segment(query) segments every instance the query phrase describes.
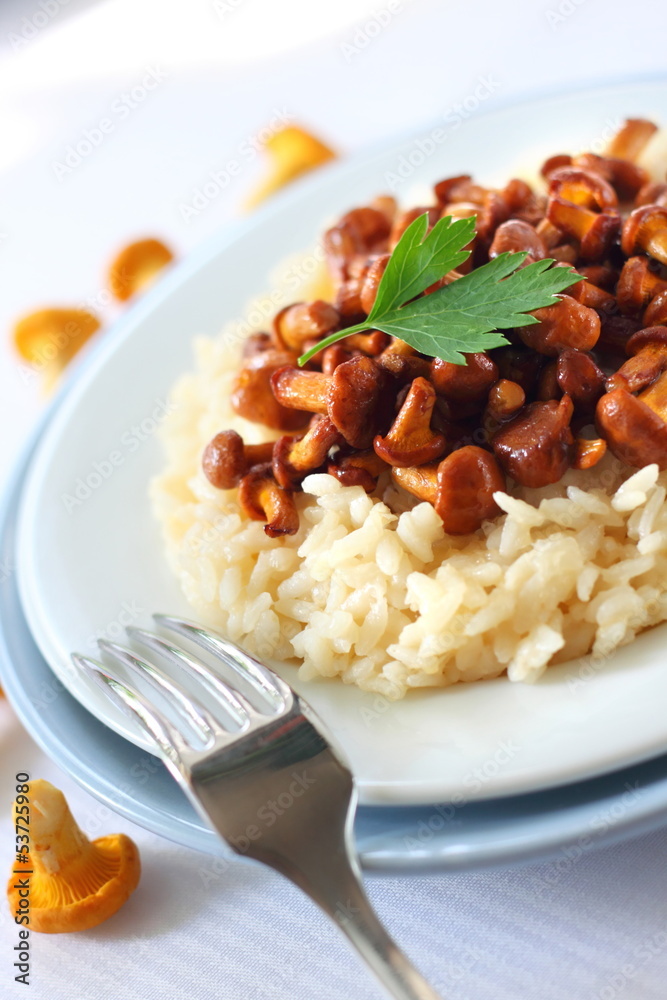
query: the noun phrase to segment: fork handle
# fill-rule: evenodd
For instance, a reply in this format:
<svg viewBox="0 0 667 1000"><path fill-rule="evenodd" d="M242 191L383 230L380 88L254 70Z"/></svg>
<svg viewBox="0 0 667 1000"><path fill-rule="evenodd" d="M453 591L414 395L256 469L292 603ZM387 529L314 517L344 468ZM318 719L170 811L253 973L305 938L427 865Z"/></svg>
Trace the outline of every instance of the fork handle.
<svg viewBox="0 0 667 1000"><path fill-rule="evenodd" d="M339 925L360 955L386 989L388 994L396 1000L441 1000L440 995L436 993L399 948L383 926L367 898L364 889L358 884L355 902L351 901L356 911L353 915L337 919Z"/></svg>
<svg viewBox="0 0 667 1000"><path fill-rule="evenodd" d="M340 928L354 946L361 957L383 985L388 995L398 1000L443 1000L410 962L385 929L367 897L360 876L346 857L338 857L338 863L334 868L336 877L332 879L334 872L330 867L324 877L309 878L306 885L300 878L297 882Z"/></svg>

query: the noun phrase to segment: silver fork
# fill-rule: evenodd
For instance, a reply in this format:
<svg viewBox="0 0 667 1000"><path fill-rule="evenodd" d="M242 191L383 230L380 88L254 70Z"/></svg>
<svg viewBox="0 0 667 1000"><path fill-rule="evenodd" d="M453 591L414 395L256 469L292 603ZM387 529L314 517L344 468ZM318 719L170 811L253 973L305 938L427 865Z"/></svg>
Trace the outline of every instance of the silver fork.
<svg viewBox="0 0 667 1000"><path fill-rule="evenodd" d="M72 661L103 688L110 699L132 716L157 746L171 774L177 779L199 813L235 851L270 866L299 886L340 927L391 996L399 1000L440 1000L433 990L403 954L381 924L364 891L351 833L357 797L352 774L325 734L325 727L295 691L268 667L220 635L184 619L155 614L157 624L170 638L132 626L126 630L132 640L197 681L197 697L157 663L139 656L134 650L102 639L98 644L105 658L121 668L121 673L88 656L72 653ZM176 643L174 633L201 647L220 664L220 674L210 668L202 659ZM148 697L126 677L142 679L152 696ZM154 692L165 708L155 705Z"/></svg>

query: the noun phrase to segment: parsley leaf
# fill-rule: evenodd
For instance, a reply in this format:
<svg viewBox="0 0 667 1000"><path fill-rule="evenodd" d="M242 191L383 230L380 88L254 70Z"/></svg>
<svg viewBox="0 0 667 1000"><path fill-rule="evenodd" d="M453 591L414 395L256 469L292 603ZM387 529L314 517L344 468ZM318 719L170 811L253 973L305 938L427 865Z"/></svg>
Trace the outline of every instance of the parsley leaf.
<svg viewBox="0 0 667 1000"><path fill-rule="evenodd" d="M406 229L393 252L379 286L371 316L383 316L419 295L435 282L467 259L469 252L461 249L475 237L475 221L473 216L455 221L449 216L439 220L427 236L428 218L426 213L413 221Z"/></svg>
<svg viewBox="0 0 667 1000"><path fill-rule="evenodd" d="M474 353L506 344L507 340L500 334L490 332L530 325L539 322L533 316L527 315L526 311L550 305L555 301L554 295L581 278L568 269L551 267L553 260L547 259L534 262L520 270L516 270L526 257L526 253L503 253L493 260L434 293L416 300L384 317L372 320L376 327L407 342L422 353L460 364L466 363L460 352Z"/></svg>
<svg viewBox="0 0 667 1000"><path fill-rule="evenodd" d="M553 268L553 259L536 261L518 271L527 253L505 253L426 297L415 297L466 259L469 251L462 250L474 235L474 218L454 221L448 216L438 221L430 233L426 234L428 219L426 212L406 229L393 252L379 285L373 309L364 322L336 332L321 341L299 359L300 366L327 346L352 334L370 329L378 329L403 340L419 352L458 364L467 363L463 353L479 352L509 343L505 337L495 331L524 326L539 322L527 312L555 303L557 294L583 278L568 268Z"/></svg>

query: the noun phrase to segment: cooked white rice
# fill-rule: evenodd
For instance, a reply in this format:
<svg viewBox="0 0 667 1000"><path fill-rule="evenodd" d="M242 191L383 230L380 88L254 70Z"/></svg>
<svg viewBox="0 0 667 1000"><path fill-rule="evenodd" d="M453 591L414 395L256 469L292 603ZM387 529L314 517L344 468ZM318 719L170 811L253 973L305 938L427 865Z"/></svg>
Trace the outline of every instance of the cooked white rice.
<svg viewBox="0 0 667 1000"><path fill-rule="evenodd" d="M196 341L196 371L180 379L173 392L175 407L162 428L168 466L150 487L154 509L163 529L168 560L198 618L223 629L233 639L264 658L299 661L303 678L335 677L391 698L401 698L411 687L440 686L508 674L511 681L535 681L550 664L587 654L604 657L647 627L667 619L667 476L652 465L633 474L610 455L588 473L571 471L556 485L539 490L518 489L495 497L506 514L468 537L448 537L432 505L417 502L395 486L387 485L380 499L323 474L307 476L297 500L301 523L297 536L268 539L261 523L244 517L233 490L222 492L209 485L199 466L204 446L220 429L234 428L253 444L270 436L265 430L236 416L229 405L230 387L238 367L238 337L226 333L218 341Z"/></svg>

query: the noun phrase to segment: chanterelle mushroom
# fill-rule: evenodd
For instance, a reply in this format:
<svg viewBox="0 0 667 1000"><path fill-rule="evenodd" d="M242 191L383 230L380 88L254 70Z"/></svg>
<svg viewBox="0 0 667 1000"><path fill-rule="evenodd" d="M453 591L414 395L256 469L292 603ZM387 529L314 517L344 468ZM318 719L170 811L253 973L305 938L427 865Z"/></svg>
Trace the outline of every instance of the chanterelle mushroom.
<svg viewBox="0 0 667 1000"><path fill-rule="evenodd" d="M211 484L220 489L231 489L239 484L240 480L254 465L264 463L271 460L273 449L273 441L256 445L246 445L240 435L235 430L227 430L217 434L207 445L202 458L203 471Z"/></svg>
<svg viewBox="0 0 667 1000"><path fill-rule="evenodd" d="M607 381L608 392L601 397L596 408L596 423L600 432L617 458L638 469L656 461L661 469L667 468L667 330L663 327L649 327L636 333L628 340L627 351L632 357ZM637 396L632 393L642 389Z"/></svg>
<svg viewBox="0 0 667 1000"><path fill-rule="evenodd" d="M453 452L437 465L433 463L412 468L392 467L392 478L410 493L433 504L443 523L444 530L450 535L460 535L470 533L480 528L484 520L497 516L500 509L495 502L493 493L505 490L505 478L493 454L476 446L465 446Z"/></svg>
<svg viewBox="0 0 667 1000"><path fill-rule="evenodd" d="M623 225L621 244L622 252L629 256L641 250L662 263L667 264L667 208L659 205L643 205L633 210L628 217Z"/></svg>
<svg viewBox="0 0 667 1000"><path fill-rule="evenodd" d="M135 242L123 248L112 262L109 272L109 286L113 295L121 301L126 301L152 282L160 271L172 261L174 255L166 245L157 239L151 238Z"/></svg>
<svg viewBox="0 0 667 1000"><path fill-rule="evenodd" d="M385 436L376 435L373 445L376 452L388 465L406 467L424 464L441 456L446 451L447 441L445 436L432 430L430 424L435 403L437 398L435 389L426 379L419 377L414 380L400 410L389 431Z"/></svg>
<svg viewBox="0 0 667 1000"><path fill-rule="evenodd" d="M12 913L21 912L22 888L20 881L29 880L29 929L46 933L68 932L89 929L105 921L119 909L137 887L140 876L140 861L137 847L130 838L122 834L106 836L91 842L77 825L62 792L46 781L39 779L29 782L29 865L20 866L30 873L13 874L8 883L7 895ZM20 807L15 804L15 819Z"/></svg>
<svg viewBox="0 0 667 1000"><path fill-rule="evenodd" d="M530 488L539 488L556 482L565 474L572 461L574 440L569 427L574 407L569 396L565 395L558 401L534 402L528 405L496 433L492 443L494 452L505 472L520 484Z"/></svg>
<svg viewBox="0 0 667 1000"><path fill-rule="evenodd" d="M296 533L299 526L299 518L291 490L282 488L274 478L271 462L253 467L240 481L238 498L244 513L251 519L265 522L265 533L272 538Z"/></svg>
<svg viewBox="0 0 667 1000"><path fill-rule="evenodd" d="M531 313L538 322L532 325L520 328L517 333L528 347L544 355L555 357L563 350L570 348L587 351L594 347L600 335L601 323L599 315L593 309L583 305L570 295L561 295L555 304L535 310Z"/></svg>

